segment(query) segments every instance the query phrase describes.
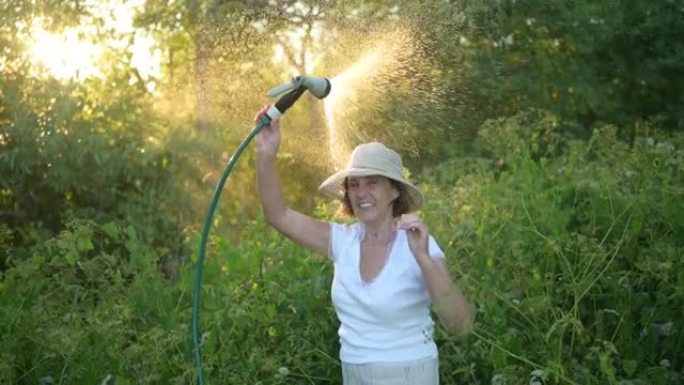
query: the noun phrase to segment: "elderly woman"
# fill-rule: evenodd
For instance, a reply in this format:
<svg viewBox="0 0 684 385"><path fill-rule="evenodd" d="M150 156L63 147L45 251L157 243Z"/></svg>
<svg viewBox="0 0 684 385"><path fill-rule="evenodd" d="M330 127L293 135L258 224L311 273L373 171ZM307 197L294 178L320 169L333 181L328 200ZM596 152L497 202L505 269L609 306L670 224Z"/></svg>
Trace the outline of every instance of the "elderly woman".
<svg viewBox="0 0 684 385"><path fill-rule="evenodd" d="M280 141L279 123L276 119L260 131L256 139L257 175L261 201L266 220L285 236L313 251L328 255L334 264L334 277L331 291L332 299L339 321L340 355L344 385L386 384L391 385L438 385L439 381L437 348L433 338L434 323L430 314L431 305L446 330L458 335L468 334L473 324L473 309L451 279L444 254L424 223L414 212L422 205L422 193L402 176L402 160L396 152L377 142L359 145L351 154L347 167L331 176L321 184L319 191L342 202L341 211L357 219L353 225L321 221L291 209L283 200L281 188L276 172L275 163ZM258 120L265 109L256 116Z"/></svg>

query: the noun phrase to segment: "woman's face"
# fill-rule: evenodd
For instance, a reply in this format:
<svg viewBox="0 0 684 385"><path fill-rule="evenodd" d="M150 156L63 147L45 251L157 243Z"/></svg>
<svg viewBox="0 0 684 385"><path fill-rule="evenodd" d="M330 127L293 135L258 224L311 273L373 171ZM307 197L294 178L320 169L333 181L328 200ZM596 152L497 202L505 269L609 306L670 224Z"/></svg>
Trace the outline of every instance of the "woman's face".
<svg viewBox="0 0 684 385"><path fill-rule="evenodd" d="M363 222L376 220L392 214L393 201L400 196L397 190L387 178L380 176L369 176L367 177L351 177L347 178L347 192L352 209L356 217Z"/></svg>

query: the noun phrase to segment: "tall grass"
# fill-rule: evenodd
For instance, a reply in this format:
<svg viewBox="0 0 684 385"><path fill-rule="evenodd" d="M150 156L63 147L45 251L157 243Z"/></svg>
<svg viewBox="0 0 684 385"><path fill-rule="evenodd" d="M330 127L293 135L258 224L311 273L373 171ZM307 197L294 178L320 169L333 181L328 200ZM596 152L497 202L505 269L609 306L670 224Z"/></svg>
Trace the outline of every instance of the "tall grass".
<svg viewBox="0 0 684 385"><path fill-rule="evenodd" d="M616 138L616 130L609 126L596 130L589 142L561 138L560 122L548 113L533 111L486 124L479 138L480 159L455 159L437 168L426 180L434 200L426 212L436 233L449 242L454 273L478 304L478 327L466 343L446 343L444 366L448 383L525 383L542 376L548 384L670 384L682 381L680 355L682 332L684 230L682 193L683 137L640 137L631 148ZM445 192L443 184L448 180L454 186ZM469 380L461 374L466 366Z"/></svg>
<svg viewBox="0 0 684 385"><path fill-rule="evenodd" d="M417 176L428 199L422 214L447 253L454 277L478 308L475 333L461 341L438 331L443 384L681 384L684 298L684 255L683 137L642 136L631 147L618 140L612 127L599 128L589 142L562 138L556 117L542 112L529 112L485 124L478 141L479 156L453 157ZM74 219L65 231L47 240L39 233L24 234L34 241L28 259L15 261L0 279L0 384L180 384L195 383L190 340L190 313L194 268L190 257L174 281L160 274L160 253L140 230L124 221L101 223ZM259 218L244 221L236 232L214 231L210 241L203 280L200 317L205 374L211 383L248 384L341 384L335 316L328 298L332 269L324 257L312 255L273 231ZM192 248L197 238L184 240Z"/></svg>

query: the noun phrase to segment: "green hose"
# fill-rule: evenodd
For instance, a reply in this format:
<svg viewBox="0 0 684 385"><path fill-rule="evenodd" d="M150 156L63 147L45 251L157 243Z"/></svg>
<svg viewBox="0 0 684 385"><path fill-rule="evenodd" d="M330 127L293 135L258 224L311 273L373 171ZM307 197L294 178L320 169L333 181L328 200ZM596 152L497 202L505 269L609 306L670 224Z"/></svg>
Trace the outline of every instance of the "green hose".
<svg viewBox="0 0 684 385"><path fill-rule="evenodd" d="M205 385L202 369L201 336L199 330L199 299L200 295L202 274L205 256L206 243L213 218L221 192L227 179L232 171L234 166L244 150L247 146L260 130L271 122L271 118L264 114L257 124L242 142L231 157L217 186L208 211L200 241L199 252L196 268L196 272L194 288L194 294L192 306L192 335L196 368L198 385Z"/></svg>

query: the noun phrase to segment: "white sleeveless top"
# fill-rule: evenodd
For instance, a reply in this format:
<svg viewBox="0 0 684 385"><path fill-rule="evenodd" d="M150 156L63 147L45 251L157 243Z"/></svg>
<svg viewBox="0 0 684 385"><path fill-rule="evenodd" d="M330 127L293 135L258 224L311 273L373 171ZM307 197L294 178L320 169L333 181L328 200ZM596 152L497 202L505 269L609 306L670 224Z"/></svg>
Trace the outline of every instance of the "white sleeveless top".
<svg viewBox="0 0 684 385"><path fill-rule="evenodd" d="M437 358L437 348L433 340L434 323L430 315L430 299L421 270L410 250L404 229L399 230L384 266L372 282L363 282L360 272L360 245L364 235L363 225L359 223L347 224L331 223L329 254L334 263L334 276L331 293L332 301L341 324L338 332L341 346L339 359L346 363L387 363L408 361L429 357ZM444 253L431 235L429 241L429 253L434 258L444 258Z"/></svg>

